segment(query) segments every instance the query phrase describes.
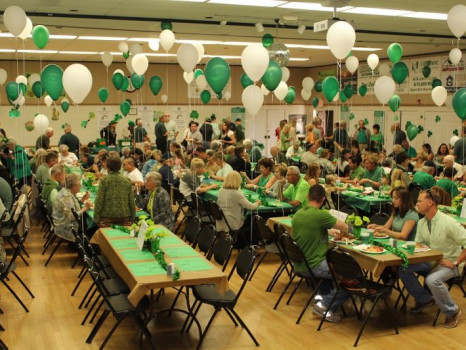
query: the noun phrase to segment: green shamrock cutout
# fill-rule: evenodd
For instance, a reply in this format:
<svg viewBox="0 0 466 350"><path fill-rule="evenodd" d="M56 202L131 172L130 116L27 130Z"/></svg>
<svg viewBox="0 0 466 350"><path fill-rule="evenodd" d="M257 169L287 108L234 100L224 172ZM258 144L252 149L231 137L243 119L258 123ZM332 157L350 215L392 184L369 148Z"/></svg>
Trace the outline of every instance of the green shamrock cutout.
<svg viewBox="0 0 466 350"><path fill-rule="evenodd" d="M459 130L457 129L456 128L453 132L454 135L459 136Z"/></svg>
<svg viewBox="0 0 466 350"><path fill-rule="evenodd" d="M368 119L366 117L364 120L364 125L368 125L369 123Z"/></svg>
<svg viewBox="0 0 466 350"><path fill-rule="evenodd" d="M349 120L353 120L355 117L354 113L351 113L349 117Z"/></svg>
<svg viewBox="0 0 466 350"><path fill-rule="evenodd" d="M94 119L95 117L95 113L93 112L89 112L88 118L90 119Z"/></svg>
<svg viewBox="0 0 466 350"><path fill-rule="evenodd" d="M432 135L432 131L429 130L427 135L429 136L427 137L431 137Z"/></svg>
<svg viewBox="0 0 466 350"><path fill-rule="evenodd" d="M441 121L441 117L437 115L435 118L435 122L437 123Z"/></svg>

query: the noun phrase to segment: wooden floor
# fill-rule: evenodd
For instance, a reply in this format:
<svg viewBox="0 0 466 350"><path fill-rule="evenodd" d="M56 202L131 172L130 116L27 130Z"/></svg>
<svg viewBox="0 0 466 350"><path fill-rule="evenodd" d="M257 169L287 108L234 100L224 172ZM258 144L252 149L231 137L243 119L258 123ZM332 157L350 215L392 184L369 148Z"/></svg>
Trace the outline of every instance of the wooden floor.
<svg viewBox="0 0 466 350"><path fill-rule="evenodd" d="M26 267L19 259L17 271L36 296L32 300L12 275L10 284L23 300L30 310L27 314L5 287L0 287L0 306L4 312L0 317L0 322L6 329L0 336L10 349L98 349L114 321L113 317L109 317L91 345L86 344L85 340L92 328L91 324L79 325L86 311L77 308L89 284L88 279L74 297L69 296L75 284L80 267L70 268L75 256L66 246L61 247L47 268L43 266L46 258L40 254L43 242L42 236L35 227L27 242L30 266ZM346 308L350 315L338 324L325 323L322 331L316 332L319 318L309 310L305 315L300 325L294 324L309 293L309 289L303 285L289 305L282 303L276 311L272 309L285 282L284 277L271 293L266 293L265 289L277 265L277 260L272 257L265 261L241 297L236 309L253 332L263 349L351 349L360 325L349 305ZM435 329L431 326L436 310L435 306L419 315L401 314L396 311L395 316L399 326L400 334L396 336L388 321L386 312L381 302L361 339L358 348L363 349L395 349L398 345L405 349L464 349L464 336L466 328L466 301L457 287L452 294L464 312L456 329L443 329L443 316ZM198 334L194 326L189 334L180 334L179 330L184 319L181 314L173 314L171 318L162 317L149 325L158 349L193 349L197 346ZM212 325L202 349L255 349L254 345L247 333L240 328L235 328L226 314L222 311ZM134 321L127 319L121 324L108 343L106 349L138 349L138 329ZM168 290L155 307L165 309L173 299L174 291ZM204 327L213 309L204 305L200 313L200 322ZM232 279L231 288L236 291L238 279Z"/></svg>

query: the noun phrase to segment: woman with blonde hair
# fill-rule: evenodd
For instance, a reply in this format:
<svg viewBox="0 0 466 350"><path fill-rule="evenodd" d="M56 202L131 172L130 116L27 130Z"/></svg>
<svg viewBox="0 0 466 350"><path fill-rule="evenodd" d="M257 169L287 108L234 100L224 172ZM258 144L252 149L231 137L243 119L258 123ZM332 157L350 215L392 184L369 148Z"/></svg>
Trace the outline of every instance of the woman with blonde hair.
<svg viewBox="0 0 466 350"><path fill-rule="evenodd" d="M286 164L284 163L279 163L281 164L276 164L273 168L276 181L275 182L270 188L266 189L265 193L269 196L271 197L283 199L282 198L283 191L285 191L289 184L286 181L286 176L288 168Z"/></svg>
<svg viewBox="0 0 466 350"><path fill-rule="evenodd" d="M286 152L290 146L290 143L292 139L290 136L290 131L291 127L290 124L286 124L283 128L280 133L280 148L281 152Z"/></svg>
<svg viewBox="0 0 466 350"><path fill-rule="evenodd" d="M424 165L425 161L427 161L429 157L430 156L426 153L428 152L420 151L422 152L419 152L416 158L416 162L414 166L413 172L421 171Z"/></svg>
<svg viewBox="0 0 466 350"><path fill-rule="evenodd" d="M408 186L403 179L403 171L400 169L396 168L392 171L391 178L391 191L398 187L403 187L407 188Z"/></svg>
<svg viewBox="0 0 466 350"><path fill-rule="evenodd" d="M306 175L304 179L309 183L311 187L317 184L319 184L319 178L321 171L320 165L317 163L312 163L308 168Z"/></svg>

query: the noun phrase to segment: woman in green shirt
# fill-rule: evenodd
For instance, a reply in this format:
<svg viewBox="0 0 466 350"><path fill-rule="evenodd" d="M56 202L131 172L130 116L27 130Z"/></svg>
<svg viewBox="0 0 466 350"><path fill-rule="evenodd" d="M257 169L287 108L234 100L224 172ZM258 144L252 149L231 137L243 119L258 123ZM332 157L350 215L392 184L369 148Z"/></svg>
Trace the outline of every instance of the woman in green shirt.
<svg viewBox="0 0 466 350"><path fill-rule="evenodd" d="M384 143L384 138L382 133L380 133L380 125L378 124L374 124L373 127L373 132L370 137L371 144L373 141L374 143L376 152L377 151L381 151L383 147Z"/></svg>
<svg viewBox="0 0 466 350"><path fill-rule="evenodd" d="M274 163L271 159L267 158L262 158L258 163L261 174L251 181L245 172L240 173L245 179L247 183L246 187L250 189L256 189L260 187L267 189L274 185L276 179L272 171Z"/></svg>

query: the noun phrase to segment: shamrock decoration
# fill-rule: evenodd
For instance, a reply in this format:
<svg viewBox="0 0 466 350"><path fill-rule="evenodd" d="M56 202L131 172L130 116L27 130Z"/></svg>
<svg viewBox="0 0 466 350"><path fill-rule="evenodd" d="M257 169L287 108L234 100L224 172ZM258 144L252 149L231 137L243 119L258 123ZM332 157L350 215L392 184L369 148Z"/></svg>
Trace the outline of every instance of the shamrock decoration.
<svg viewBox="0 0 466 350"><path fill-rule="evenodd" d="M65 124L62 124L61 127L63 130L65 128Z"/></svg>
<svg viewBox="0 0 466 350"><path fill-rule="evenodd" d="M394 121L398 121L399 119L399 118L396 114L394 117Z"/></svg>
<svg viewBox="0 0 466 350"><path fill-rule="evenodd" d="M199 118L199 114L198 111L194 110L192 112L191 110L190 117L192 119L197 119Z"/></svg>
<svg viewBox="0 0 466 350"><path fill-rule="evenodd" d="M20 117L20 111L18 109L14 108L12 108L9 112L9 116L15 118Z"/></svg>
<svg viewBox="0 0 466 350"><path fill-rule="evenodd" d="M368 119L366 117L364 120L364 125L368 125L369 123Z"/></svg>
<svg viewBox="0 0 466 350"><path fill-rule="evenodd" d="M353 120L355 117L354 113L351 113L349 116L349 120Z"/></svg>
<svg viewBox="0 0 466 350"><path fill-rule="evenodd" d="M81 124L82 127L85 128L86 128L89 121L87 119L86 121L82 121Z"/></svg>
<svg viewBox="0 0 466 350"><path fill-rule="evenodd" d="M459 130L457 129L456 128L453 132L454 135L459 136Z"/></svg>
<svg viewBox="0 0 466 350"><path fill-rule="evenodd" d="M431 137L432 135L432 131L429 130L427 135L429 136L427 137Z"/></svg>
<svg viewBox="0 0 466 350"><path fill-rule="evenodd" d="M354 127L356 130L358 128L358 124L355 124Z"/></svg>
<svg viewBox="0 0 466 350"><path fill-rule="evenodd" d="M123 118L121 114L115 114L114 119L114 121L118 122L119 120Z"/></svg>
<svg viewBox="0 0 466 350"><path fill-rule="evenodd" d="M420 119L424 119L424 116L422 115L421 114Z"/></svg>
<svg viewBox="0 0 466 350"><path fill-rule="evenodd" d="M88 118L90 119L94 119L95 117L95 113L93 112L89 112Z"/></svg>
<svg viewBox="0 0 466 350"><path fill-rule="evenodd" d="M441 117L437 115L435 118L435 122L437 123L441 121Z"/></svg>
<svg viewBox="0 0 466 350"><path fill-rule="evenodd" d="M32 121L29 121L25 123L25 129L28 131L33 131L34 129L34 125Z"/></svg>
<svg viewBox="0 0 466 350"><path fill-rule="evenodd" d="M418 126L418 133L420 133L424 131L424 130L423 126Z"/></svg>

